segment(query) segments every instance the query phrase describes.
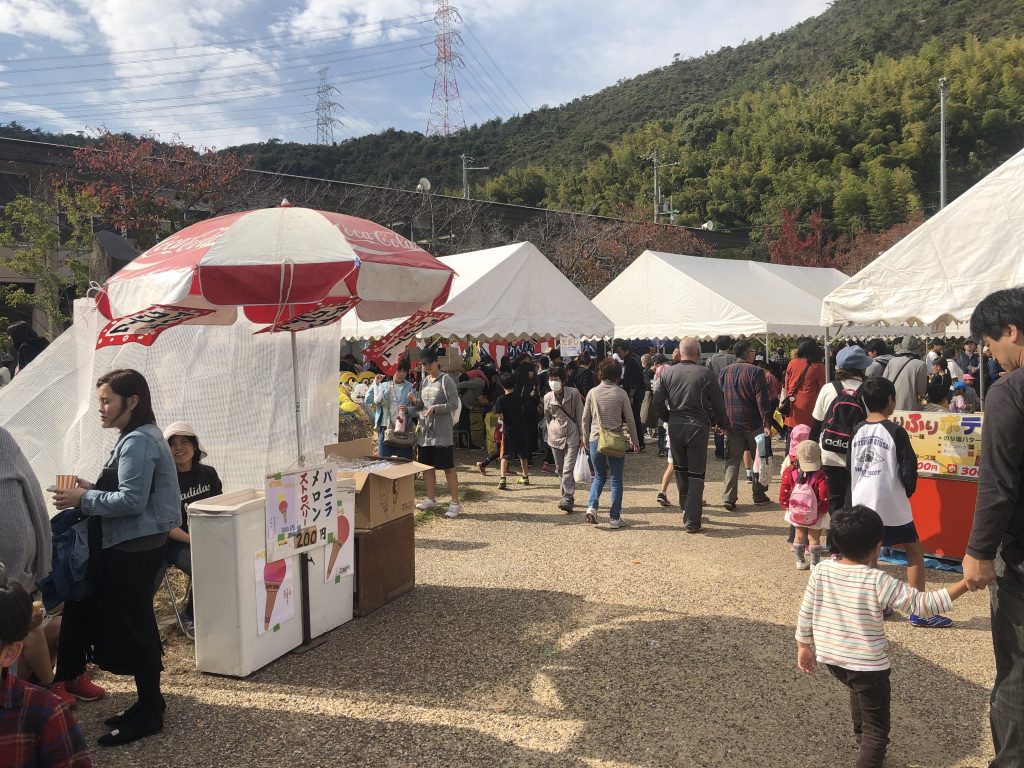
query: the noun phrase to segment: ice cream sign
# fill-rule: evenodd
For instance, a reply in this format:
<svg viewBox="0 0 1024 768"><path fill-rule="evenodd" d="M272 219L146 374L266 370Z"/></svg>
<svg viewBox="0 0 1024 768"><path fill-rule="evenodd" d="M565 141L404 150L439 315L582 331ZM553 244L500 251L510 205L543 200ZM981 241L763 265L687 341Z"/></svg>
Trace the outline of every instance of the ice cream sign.
<svg viewBox="0 0 1024 768"><path fill-rule="evenodd" d="M317 466L268 476L265 482L267 559L273 561L333 544L339 533L338 508L336 501L335 474L333 466Z"/></svg>

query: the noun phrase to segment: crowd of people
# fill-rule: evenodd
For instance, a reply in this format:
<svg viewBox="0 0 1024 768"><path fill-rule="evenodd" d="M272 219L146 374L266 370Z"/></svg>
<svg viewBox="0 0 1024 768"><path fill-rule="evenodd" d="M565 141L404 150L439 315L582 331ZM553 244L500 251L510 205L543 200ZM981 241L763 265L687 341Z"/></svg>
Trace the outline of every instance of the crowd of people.
<svg viewBox="0 0 1024 768"><path fill-rule="evenodd" d="M788 356L745 339L718 338L709 356L695 337L683 337L669 356L650 350L641 356L624 340L564 362L556 349L541 357L527 351L496 364L485 355L471 370L458 374L442 371L438 349L422 350L416 368L404 357L390 377L380 372L360 396L376 434L378 456L417 460L426 465L420 511L438 508L437 470L444 472L450 499L444 517L462 516L455 448L461 434L474 449L473 411L494 425L493 448L475 464L483 475L498 461L498 490L508 490L510 480L529 486L531 466L558 476L557 509L569 515L582 508L587 524L602 523L606 486L608 529L628 528L622 504L628 455L644 451L650 438L667 461L656 502L669 507L668 489L674 478L683 532L704 531L709 444L722 465L722 510L735 511L748 484L752 505L768 505L774 477L796 567L810 572L797 623L798 667L809 673L821 662L848 688L860 766L882 765L888 741L890 687L883 621L894 611L907 612L914 627L939 628L953 624L944 614L961 594L991 585L997 670L991 713L998 767L1021 764L1024 676L1019 635L1024 607L1024 445L1024 334L1024 288L996 293L978 306L971 328L987 347L969 338L959 349L935 338L929 346L908 335L892 351L880 338L825 351L812 339L800 339ZM70 710L77 702L102 699L106 692L89 677L88 665L135 679L137 702L107 719L101 746L123 745L162 730L166 703L161 691L161 644L153 606L154 593L167 566L191 572L187 504L222 493L221 482L192 426L181 421L158 429L147 382L136 370L115 370L96 382L100 423L119 436L97 479L74 478L51 489L59 513L51 522L39 484L14 440L0 428L0 515L5 534L0 540L0 749L37 750L40 765L89 766L89 754ZM906 432L890 418L895 410L976 411L982 404L973 383L985 376L986 418L978 508L962 581L927 593L923 553L909 501L917 484L917 460ZM907 584L877 570L880 547L899 545L907 553ZM195 633L190 595L180 616L187 635ZM777 470L772 459L773 439L785 460ZM587 486L585 507L576 506L580 486Z"/></svg>

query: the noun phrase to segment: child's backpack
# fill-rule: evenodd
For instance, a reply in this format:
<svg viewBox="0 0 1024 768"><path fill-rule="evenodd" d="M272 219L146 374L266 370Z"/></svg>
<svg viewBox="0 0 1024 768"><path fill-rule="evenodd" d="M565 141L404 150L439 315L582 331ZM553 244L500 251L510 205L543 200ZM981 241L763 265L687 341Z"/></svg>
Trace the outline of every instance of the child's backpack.
<svg viewBox="0 0 1024 768"><path fill-rule="evenodd" d="M844 389L838 380L834 385L837 391L837 396L826 414L823 424L820 441L821 449L844 455L848 452L851 436L855 426L867 417L867 409L859 393L859 389Z"/></svg>
<svg viewBox="0 0 1024 768"><path fill-rule="evenodd" d="M798 526L807 526L814 525L817 521L819 516L818 499L814 485L823 469L810 475L806 475L803 482L799 481L800 469L791 470L797 474L797 479L789 499L789 517L792 524Z"/></svg>

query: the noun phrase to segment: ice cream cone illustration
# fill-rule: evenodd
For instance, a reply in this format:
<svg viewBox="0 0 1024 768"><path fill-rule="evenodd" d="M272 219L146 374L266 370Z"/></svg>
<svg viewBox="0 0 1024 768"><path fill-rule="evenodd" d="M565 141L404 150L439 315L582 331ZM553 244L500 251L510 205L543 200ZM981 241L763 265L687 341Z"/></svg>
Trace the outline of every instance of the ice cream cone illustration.
<svg viewBox="0 0 1024 768"><path fill-rule="evenodd" d="M280 588L286 576L287 567L285 559L265 563L263 574L266 592L266 599L264 619L264 628L268 630L271 625L273 610Z"/></svg>
<svg viewBox="0 0 1024 768"><path fill-rule="evenodd" d="M338 518L338 534L333 543L328 568L328 574L333 574L335 563L350 533L350 526L347 517L339 511Z"/></svg>

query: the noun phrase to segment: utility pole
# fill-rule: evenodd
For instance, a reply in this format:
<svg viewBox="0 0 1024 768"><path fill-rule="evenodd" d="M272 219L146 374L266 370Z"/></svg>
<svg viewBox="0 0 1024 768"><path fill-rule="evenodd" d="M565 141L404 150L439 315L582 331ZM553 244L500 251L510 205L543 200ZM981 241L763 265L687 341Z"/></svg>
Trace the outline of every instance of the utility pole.
<svg viewBox="0 0 1024 768"><path fill-rule="evenodd" d="M333 125L343 125L340 120L333 117L333 108L342 106L331 100L332 93L338 93L337 89L328 83L327 78L328 68L324 67L319 70L319 86L317 92L318 99L316 108L317 122L317 144L328 145L334 143Z"/></svg>
<svg viewBox="0 0 1024 768"><path fill-rule="evenodd" d="M469 199L469 189L468 172L478 170L489 170L489 167L479 166L471 166L475 159L465 154L461 154L462 166L462 181L463 199Z"/></svg>
<svg viewBox="0 0 1024 768"><path fill-rule="evenodd" d="M939 206L940 210L946 206L947 193L946 156L946 110L947 80L944 76L939 79L940 93L940 199Z"/></svg>
<svg viewBox="0 0 1024 768"><path fill-rule="evenodd" d="M659 157L659 153L656 148L649 157L653 162L654 203L654 222L658 223L661 210L661 190L659 182L659 168L679 165L679 162L667 163L661 163Z"/></svg>

